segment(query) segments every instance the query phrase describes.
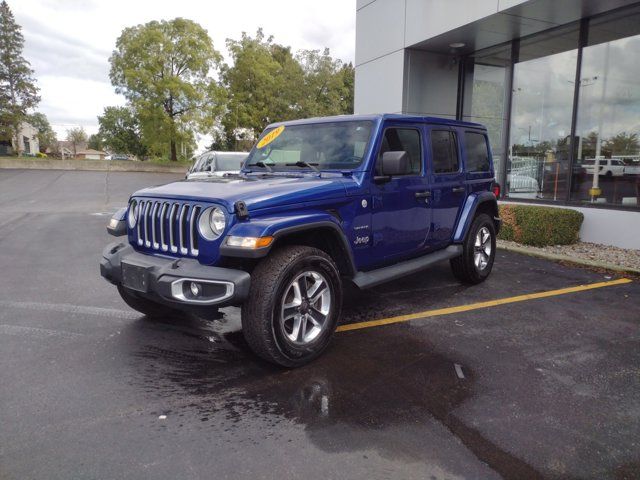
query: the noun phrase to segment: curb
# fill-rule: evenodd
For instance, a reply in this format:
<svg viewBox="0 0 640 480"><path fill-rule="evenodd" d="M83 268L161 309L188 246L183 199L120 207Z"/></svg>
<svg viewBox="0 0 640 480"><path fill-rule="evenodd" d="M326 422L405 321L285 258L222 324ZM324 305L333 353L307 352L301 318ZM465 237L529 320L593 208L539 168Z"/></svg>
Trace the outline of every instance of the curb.
<svg viewBox="0 0 640 480"><path fill-rule="evenodd" d="M86 160L70 160L30 159L29 160L14 158L0 158L0 169L27 169L50 170L87 171L130 172L169 173L174 173L185 174L188 166L166 166L150 164L142 162L128 161Z"/></svg>
<svg viewBox="0 0 640 480"><path fill-rule="evenodd" d="M623 273L635 275L640 275L640 269L638 269L600 262L565 255L542 252L522 246L508 246L498 244L496 248L504 250L527 255L554 261L560 261L588 267L597 268L612 271L619 273Z"/></svg>

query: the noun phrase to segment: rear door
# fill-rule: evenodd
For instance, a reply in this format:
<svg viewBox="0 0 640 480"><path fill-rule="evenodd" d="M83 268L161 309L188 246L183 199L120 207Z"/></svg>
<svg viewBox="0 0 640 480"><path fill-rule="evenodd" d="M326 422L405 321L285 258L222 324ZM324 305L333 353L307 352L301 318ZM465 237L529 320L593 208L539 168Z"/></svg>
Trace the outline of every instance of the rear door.
<svg viewBox="0 0 640 480"><path fill-rule="evenodd" d="M458 135L455 129L443 126L432 125L427 128L430 180L432 219L433 227L431 242L435 248L445 246L450 242L461 209L466 196L467 191L460 152Z"/></svg>
<svg viewBox="0 0 640 480"><path fill-rule="evenodd" d="M372 183L372 218L373 240L372 251L376 263L384 263L412 256L425 249L430 232L431 216L430 206L425 195L428 190L428 179L424 162L424 127L418 124L391 124L385 126L381 141L376 156L375 175L381 175L381 161L383 153L389 151L406 151L410 158L411 172L406 175L396 176L383 183Z"/></svg>

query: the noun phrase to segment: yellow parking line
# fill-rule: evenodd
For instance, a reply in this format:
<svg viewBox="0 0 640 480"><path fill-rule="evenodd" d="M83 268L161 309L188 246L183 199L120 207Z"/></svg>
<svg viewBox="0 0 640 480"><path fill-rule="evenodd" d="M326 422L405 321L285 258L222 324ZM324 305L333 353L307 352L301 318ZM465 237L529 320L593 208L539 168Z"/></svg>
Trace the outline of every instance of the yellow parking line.
<svg viewBox="0 0 640 480"><path fill-rule="evenodd" d="M553 290L504 298L458 306L438 309L393 317L376 320L343 325L339 326L336 331L341 332L374 327L398 323L418 319L423 319L438 316L464 312L531 300L551 297L590 290L606 287L631 283L632 279L622 278L621 279Z"/></svg>

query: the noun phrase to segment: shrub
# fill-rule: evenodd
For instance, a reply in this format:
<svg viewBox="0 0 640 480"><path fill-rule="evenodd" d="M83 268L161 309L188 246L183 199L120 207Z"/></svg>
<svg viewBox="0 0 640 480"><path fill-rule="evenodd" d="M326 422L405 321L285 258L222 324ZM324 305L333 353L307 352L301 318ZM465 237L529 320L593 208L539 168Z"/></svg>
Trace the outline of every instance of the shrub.
<svg viewBox="0 0 640 480"><path fill-rule="evenodd" d="M47 158L47 154L41 152L37 152L36 155L37 158Z"/></svg>
<svg viewBox="0 0 640 480"><path fill-rule="evenodd" d="M500 215L503 221L501 230L498 238L517 242L522 244L540 247L544 246L573 244L579 240L579 231L584 217L582 213L577 211L568 209L538 206L506 204L508 205L500 205Z"/></svg>

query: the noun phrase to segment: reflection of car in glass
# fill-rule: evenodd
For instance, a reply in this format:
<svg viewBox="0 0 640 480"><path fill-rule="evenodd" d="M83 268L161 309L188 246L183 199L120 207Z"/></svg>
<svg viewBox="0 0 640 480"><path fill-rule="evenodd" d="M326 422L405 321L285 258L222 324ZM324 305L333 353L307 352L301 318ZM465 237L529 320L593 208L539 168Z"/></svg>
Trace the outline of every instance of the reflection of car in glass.
<svg viewBox="0 0 640 480"><path fill-rule="evenodd" d="M640 156L636 155L629 155L627 156L612 156L613 159L619 160L624 163L624 175L640 175Z"/></svg>
<svg viewBox="0 0 640 480"><path fill-rule="evenodd" d="M185 178L190 179L205 178L213 176L222 176L239 173L243 162L248 155L248 152L225 152L212 151L201 154L187 173Z"/></svg>
<svg viewBox="0 0 640 480"><path fill-rule="evenodd" d="M622 160L613 158L601 158L598 160L599 168L599 175L603 175L607 177L618 176L624 175L625 171L625 165ZM596 159L584 159L582 164L587 174L592 175L594 174L595 170Z"/></svg>
<svg viewBox="0 0 640 480"><path fill-rule="evenodd" d="M105 247L100 264L101 275L116 286L125 303L148 316L167 316L178 310L207 314L223 306L241 306L242 332L249 346L264 359L288 367L300 366L316 358L327 346L339 321L345 280L365 289L415 273L448 259L454 275L463 282L477 285L488 278L493 266L500 223L494 186L494 170L486 128L479 124L410 115L355 115L292 121L269 125L247 158L239 175L209 178L205 181L183 181L143 189L133 194L128 205L113 216L107 230L122 239ZM323 410L329 409L321 384L310 389L307 396Z"/></svg>

